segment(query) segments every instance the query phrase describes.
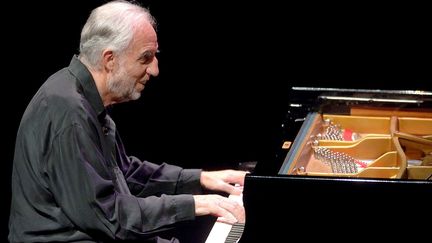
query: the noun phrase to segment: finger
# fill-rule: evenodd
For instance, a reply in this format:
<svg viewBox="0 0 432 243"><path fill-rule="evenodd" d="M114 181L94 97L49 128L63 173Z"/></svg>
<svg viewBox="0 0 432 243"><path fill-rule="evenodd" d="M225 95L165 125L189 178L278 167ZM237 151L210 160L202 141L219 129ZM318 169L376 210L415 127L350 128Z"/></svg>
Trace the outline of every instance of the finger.
<svg viewBox="0 0 432 243"><path fill-rule="evenodd" d="M231 188L229 189L231 190L230 193L230 194L235 195L241 195L243 191L243 187L241 186L242 187L238 186L234 186L230 185Z"/></svg>
<svg viewBox="0 0 432 243"><path fill-rule="evenodd" d="M223 202L219 202L217 206L217 213L219 216L217 220L220 222L231 224L238 222L237 218L228 210L222 206Z"/></svg>
<svg viewBox="0 0 432 243"><path fill-rule="evenodd" d="M229 183L238 184L242 186L244 185L244 179L247 173L249 173L250 172L242 171L233 171L227 176L228 177L224 180Z"/></svg>
<svg viewBox="0 0 432 243"><path fill-rule="evenodd" d="M219 222L233 225L233 224L237 223L237 221L234 217L234 221L233 219L228 219L224 217L218 217L217 222Z"/></svg>
<svg viewBox="0 0 432 243"><path fill-rule="evenodd" d="M222 207L235 217L236 221L241 223L245 222L245 212L244 207L240 205L240 204L233 200L228 199L220 202L220 206Z"/></svg>
<svg viewBox="0 0 432 243"><path fill-rule="evenodd" d="M225 192L231 195L231 194L236 195L240 195L242 192L242 188L238 187L240 186L235 186L225 182L220 185L220 190Z"/></svg>

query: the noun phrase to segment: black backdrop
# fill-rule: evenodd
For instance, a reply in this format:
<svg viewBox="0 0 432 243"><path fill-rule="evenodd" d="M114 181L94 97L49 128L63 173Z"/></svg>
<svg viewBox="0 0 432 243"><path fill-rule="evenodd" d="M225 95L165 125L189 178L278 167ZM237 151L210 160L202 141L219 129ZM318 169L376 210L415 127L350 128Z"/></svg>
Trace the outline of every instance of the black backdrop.
<svg viewBox="0 0 432 243"><path fill-rule="evenodd" d="M271 159L286 101L286 94L290 85L317 85L321 86L402 89L431 89L429 69L431 65L431 40L424 6L369 5L306 5L300 6L279 1L193 1L140 1L148 7L158 20L160 76L152 80L145 90L140 100L114 106L113 116L130 154L158 163L165 161L187 167L199 167L208 169L234 167L240 161L265 161ZM1 227L2 237L7 235L7 222L10 199L10 175L15 135L21 115L32 96L49 75L68 64L73 54L77 53L80 31L91 9L106 1L33 1L29 3L14 3L4 9L12 14L3 18L3 53L7 54L3 62L4 81L2 118L5 136L2 182L4 195Z"/></svg>

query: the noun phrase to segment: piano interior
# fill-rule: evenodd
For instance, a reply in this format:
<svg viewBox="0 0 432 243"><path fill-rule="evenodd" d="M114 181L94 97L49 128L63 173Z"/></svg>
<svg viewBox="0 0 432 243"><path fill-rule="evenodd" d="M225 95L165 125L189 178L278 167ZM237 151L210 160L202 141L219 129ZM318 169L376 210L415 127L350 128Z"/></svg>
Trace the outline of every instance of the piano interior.
<svg viewBox="0 0 432 243"><path fill-rule="evenodd" d="M397 96L390 96L391 92L384 92L386 97L381 96L381 92L354 91L350 89L348 94L342 90L337 95L333 91L331 95L321 93L317 96L328 103L322 105L319 110L313 110L309 111L303 121L298 133L293 141L285 140L282 144L291 144L290 148L284 147L288 152L278 173L292 175L340 177L429 180L432 176L432 110L429 104L431 94L426 92L393 91ZM425 94L420 96L415 94Z"/></svg>
<svg viewBox="0 0 432 243"><path fill-rule="evenodd" d="M428 179L432 174L432 122L431 113L423 113L417 112L414 117L409 117L405 114L401 116L396 115L386 116L360 115L337 115L313 113L309 114L302 128L300 140L295 142L282 167L280 173L301 175L355 177L363 178Z"/></svg>

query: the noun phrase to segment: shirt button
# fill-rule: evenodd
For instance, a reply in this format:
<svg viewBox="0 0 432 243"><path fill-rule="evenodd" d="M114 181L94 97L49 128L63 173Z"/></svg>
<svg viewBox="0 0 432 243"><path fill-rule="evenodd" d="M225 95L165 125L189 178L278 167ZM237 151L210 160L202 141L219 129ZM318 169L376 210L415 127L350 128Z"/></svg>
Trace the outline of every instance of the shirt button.
<svg viewBox="0 0 432 243"><path fill-rule="evenodd" d="M103 128L102 126L102 131L104 135L108 135L109 131L109 129L108 128L104 126Z"/></svg>

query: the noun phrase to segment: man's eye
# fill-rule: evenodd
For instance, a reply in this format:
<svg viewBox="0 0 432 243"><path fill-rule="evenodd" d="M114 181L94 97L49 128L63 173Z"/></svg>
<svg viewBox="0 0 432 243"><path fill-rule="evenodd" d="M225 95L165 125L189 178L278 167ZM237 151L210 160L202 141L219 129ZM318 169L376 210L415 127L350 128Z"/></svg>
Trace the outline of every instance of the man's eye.
<svg viewBox="0 0 432 243"><path fill-rule="evenodd" d="M149 64L152 60L153 59L152 56L148 55L147 55L142 58L142 62L145 64Z"/></svg>
<svg viewBox="0 0 432 243"><path fill-rule="evenodd" d="M142 55L140 59L143 64L148 64L152 62L155 56L155 54L153 53L146 53Z"/></svg>

